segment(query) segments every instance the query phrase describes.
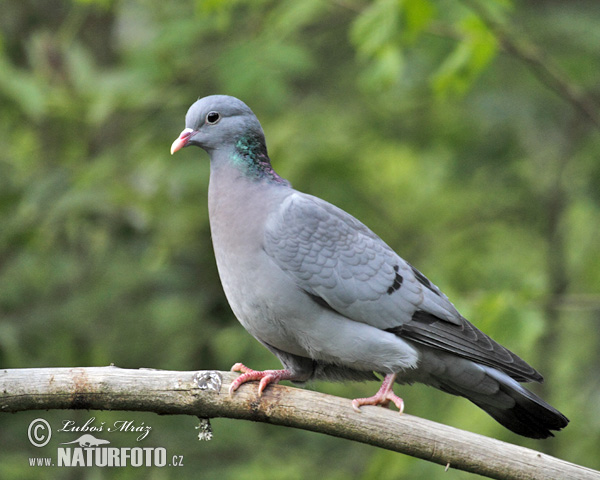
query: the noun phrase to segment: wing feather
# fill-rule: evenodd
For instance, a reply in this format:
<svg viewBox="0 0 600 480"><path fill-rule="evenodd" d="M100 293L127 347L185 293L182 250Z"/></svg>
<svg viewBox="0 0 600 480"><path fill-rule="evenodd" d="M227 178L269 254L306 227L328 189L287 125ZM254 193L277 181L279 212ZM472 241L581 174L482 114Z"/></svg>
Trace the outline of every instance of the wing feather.
<svg viewBox="0 0 600 480"><path fill-rule="evenodd" d="M429 347L435 348L449 352L487 366L499 369L518 381L526 382L533 381L541 382L544 378L532 367L515 354L496 342L461 316L461 325L451 324L422 311L417 311L410 322L387 331Z"/></svg>
<svg viewBox="0 0 600 480"><path fill-rule="evenodd" d="M295 191L286 198L278 210L268 218L265 231L264 249L276 264L295 280L296 285L316 301L355 321L365 323L429 347L446 351L482 364L498 368L519 381L541 381L541 376L523 360L485 335L460 315L444 294L421 273L401 258L382 240L363 224L344 211L318 198Z"/></svg>
<svg viewBox="0 0 600 480"><path fill-rule="evenodd" d="M434 285L427 281L427 287L422 281L425 277L401 258L383 241L363 224L342 210L320 199L296 191L286 198L278 210L267 219L264 242L264 249L277 265L293 277L297 285L311 295L320 296L327 304L350 319L372 325L382 329L395 327L409 321L417 310L426 310L451 323L459 323L460 316L448 299Z"/></svg>

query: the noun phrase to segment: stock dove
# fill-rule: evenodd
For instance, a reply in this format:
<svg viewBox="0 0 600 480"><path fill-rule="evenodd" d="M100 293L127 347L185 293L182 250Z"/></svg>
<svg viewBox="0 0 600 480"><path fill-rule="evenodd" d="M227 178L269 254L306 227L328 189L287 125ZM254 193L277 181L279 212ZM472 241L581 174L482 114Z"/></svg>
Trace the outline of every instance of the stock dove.
<svg viewBox="0 0 600 480"><path fill-rule="evenodd" d="M381 388L373 397L354 399L351 405L359 412L362 405L387 405L392 401L402 412L404 403L392 390L394 383L408 384L419 382L468 399L513 432L532 438L545 438L568 424L566 417L518 382L542 382L542 376L523 360L484 334L462 316L444 294L419 271L399 256L373 232L349 214L325 201L296 190L272 169L261 124L246 104L231 96L214 95L197 100L187 112L185 128L172 145L171 154L189 145L199 146L210 155L210 174L208 202L212 240L219 273L225 294L235 315L247 331L279 358L284 368L280 370L254 371L240 363L232 368L242 373L231 385L230 393L246 382L259 379L259 394L270 384L284 379L299 382L315 379L344 380L376 380L375 372L385 377Z"/></svg>

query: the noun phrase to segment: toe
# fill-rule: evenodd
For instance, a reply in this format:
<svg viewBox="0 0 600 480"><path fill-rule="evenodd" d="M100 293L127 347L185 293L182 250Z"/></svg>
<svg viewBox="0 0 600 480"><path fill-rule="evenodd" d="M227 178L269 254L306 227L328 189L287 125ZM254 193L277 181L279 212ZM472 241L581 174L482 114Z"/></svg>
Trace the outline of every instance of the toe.
<svg viewBox="0 0 600 480"><path fill-rule="evenodd" d="M361 409L360 408L361 404L359 401L359 399L356 399L352 400L352 407L354 410L354 411L358 413L362 413Z"/></svg>

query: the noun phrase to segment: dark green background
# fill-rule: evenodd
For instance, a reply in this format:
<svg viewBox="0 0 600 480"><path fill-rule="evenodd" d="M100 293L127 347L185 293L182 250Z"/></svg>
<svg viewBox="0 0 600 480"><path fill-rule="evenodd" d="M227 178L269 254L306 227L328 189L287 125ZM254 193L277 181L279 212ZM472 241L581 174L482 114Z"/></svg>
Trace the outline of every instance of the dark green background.
<svg viewBox="0 0 600 480"><path fill-rule="evenodd" d="M279 363L238 325L226 302L217 276L207 219L208 159L200 149L186 149L171 158L168 147L184 127L184 113L198 97L223 92L245 100L263 123L274 167L298 189L326 198L363 221L446 292L466 318L541 370L547 383L533 388L569 417L572 423L554 439L536 442L511 434L469 402L420 386L397 388L409 413L543 451L576 463L600 469L600 325L600 138L598 129L563 98L546 87L527 64L510 52L466 2L445 0L225 1L4 0L0 6L0 361L4 368L109 365L171 369L226 369L239 360L255 368L277 368ZM213 420L215 438L207 444L196 441L195 418L121 412L25 412L0 416L0 478L48 478L357 479L475 478L466 474L372 447L285 428L225 419ZM598 97L600 72L600 4L596 1L488 1L480 3L518 45L538 45L537 54L569 83ZM154 427L144 446L165 446L171 454L185 455L183 469L36 469L28 466L28 457L55 454L58 443L75 437L59 432L48 446L37 450L27 441L27 425L39 416L58 426L63 419L135 420ZM373 393L378 385L317 383L310 388L351 398ZM114 434L114 445L136 446L130 435Z"/></svg>

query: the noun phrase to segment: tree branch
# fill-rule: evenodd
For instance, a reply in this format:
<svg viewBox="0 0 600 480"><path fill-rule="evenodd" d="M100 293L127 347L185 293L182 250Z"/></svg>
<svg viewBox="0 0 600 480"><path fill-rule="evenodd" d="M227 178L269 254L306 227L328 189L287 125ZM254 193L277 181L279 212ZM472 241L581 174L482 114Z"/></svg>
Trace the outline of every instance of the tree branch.
<svg viewBox="0 0 600 480"><path fill-rule="evenodd" d="M185 414L203 418L224 417L257 421L309 430L361 442L413 456L447 466L498 479L600 479L600 473L538 452L412 416L377 407L363 407L362 413L355 413L349 400L302 389L277 385L269 386L262 396L258 397L256 384L245 384L232 396L227 395L229 384L238 375L230 372L204 371L190 372L122 369L111 367L14 369L0 371L0 412L11 412L42 409L79 409L144 411L162 414Z"/></svg>
<svg viewBox="0 0 600 480"><path fill-rule="evenodd" d="M581 116L600 130L600 121L599 106L593 101L591 97L578 86L572 83L565 73L549 58L543 54L542 50L515 33L508 26L497 21L482 3L476 0L462 0L469 8L475 12L494 34L504 49L527 65L541 82L565 100L570 103Z"/></svg>

